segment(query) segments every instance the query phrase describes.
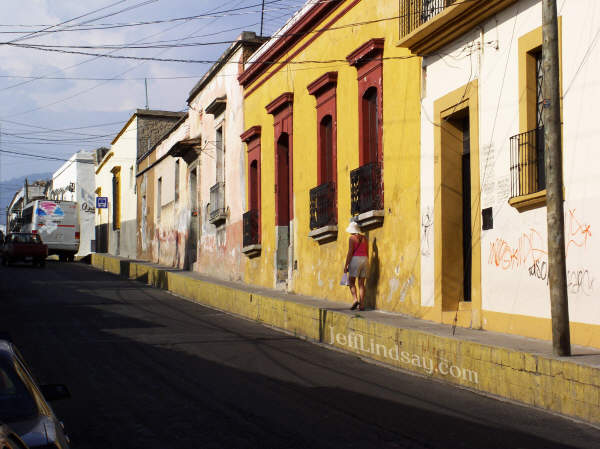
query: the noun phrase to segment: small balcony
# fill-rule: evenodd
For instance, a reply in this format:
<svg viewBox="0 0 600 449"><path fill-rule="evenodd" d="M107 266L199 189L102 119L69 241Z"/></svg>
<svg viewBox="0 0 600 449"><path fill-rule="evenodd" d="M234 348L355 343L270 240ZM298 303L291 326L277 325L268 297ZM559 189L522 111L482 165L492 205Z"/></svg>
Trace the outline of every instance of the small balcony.
<svg viewBox="0 0 600 449"><path fill-rule="evenodd" d="M519 0L470 0L466 1L452 0L400 0L399 36L400 36L397 46L407 48L416 55L424 56L429 55L441 49L489 18L518 1Z"/></svg>
<svg viewBox="0 0 600 449"><path fill-rule="evenodd" d="M400 29L400 36L406 36L442 12L447 8L453 4L457 0L402 0L403 14L401 14Z"/></svg>
<svg viewBox="0 0 600 449"><path fill-rule="evenodd" d="M308 235L320 243L333 240L337 237L337 215L336 192L336 184L331 182L320 185L310 190L310 227L311 231Z"/></svg>
<svg viewBox="0 0 600 449"><path fill-rule="evenodd" d="M383 187L382 171L381 164L377 162L373 162L364 165L350 172L351 198L351 214L356 217L358 224L363 227L374 227L383 224L384 214Z"/></svg>
<svg viewBox="0 0 600 449"><path fill-rule="evenodd" d="M261 251L261 246L259 242L259 210L253 209L243 214L243 242L242 253L249 257L255 257L259 255Z"/></svg>
<svg viewBox="0 0 600 449"><path fill-rule="evenodd" d="M219 225L225 221L227 217L225 203L225 182L218 182L210 188L210 199L209 220L210 224Z"/></svg>
<svg viewBox="0 0 600 449"><path fill-rule="evenodd" d="M511 198L523 197L532 195L544 191L546 187L545 165L544 154L544 128L541 127L510 137L510 159L511 189Z"/></svg>

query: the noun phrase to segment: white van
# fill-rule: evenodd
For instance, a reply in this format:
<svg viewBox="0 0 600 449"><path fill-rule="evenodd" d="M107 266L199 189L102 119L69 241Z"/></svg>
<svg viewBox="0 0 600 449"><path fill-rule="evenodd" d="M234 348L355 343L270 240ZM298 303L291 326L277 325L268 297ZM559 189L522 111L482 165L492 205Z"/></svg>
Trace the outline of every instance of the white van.
<svg viewBox="0 0 600 449"><path fill-rule="evenodd" d="M72 201L48 200L36 200L27 204L22 213L22 232L30 232L39 234L42 240L48 247L48 255L57 254L60 260L64 261L68 260L70 261L74 260L74 255L78 252L80 243L79 210L77 203Z"/></svg>

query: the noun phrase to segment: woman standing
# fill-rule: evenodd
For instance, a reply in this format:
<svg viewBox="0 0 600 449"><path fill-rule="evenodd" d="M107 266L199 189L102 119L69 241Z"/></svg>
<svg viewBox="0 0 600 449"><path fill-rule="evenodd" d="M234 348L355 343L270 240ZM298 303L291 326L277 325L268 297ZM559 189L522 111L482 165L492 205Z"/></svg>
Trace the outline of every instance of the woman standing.
<svg viewBox="0 0 600 449"><path fill-rule="evenodd" d="M349 240L349 247L343 272L347 272L349 277L349 285L352 296L354 300L351 310L355 310L358 306L360 311L364 310L365 282L367 276L368 260L368 240L361 232L357 223L352 220L346 230L350 235ZM355 278L358 278L358 298L355 283Z"/></svg>

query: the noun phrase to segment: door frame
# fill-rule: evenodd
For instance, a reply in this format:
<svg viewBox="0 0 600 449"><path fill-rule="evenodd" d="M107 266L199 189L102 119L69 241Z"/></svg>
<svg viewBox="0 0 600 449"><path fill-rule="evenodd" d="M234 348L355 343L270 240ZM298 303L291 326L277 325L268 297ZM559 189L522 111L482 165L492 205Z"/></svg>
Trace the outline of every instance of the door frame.
<svg viewBox="0 0 600 449"><path fill-rule="evenodd" d="M455 323L459 326L464 327L481 328L481 311L482 305L481 282L481 202L479 155L479 123L478 100L478 80L473 80L467 84L437 99L434 103L434 220L434 316L442 323L451 324ZM442 294L443 266L442 201L441 189L442 185L442 132L441 125L442 121L464 109L468 109L469 113L471 196L472 251L471 256L471 302L458 301L451 311L444 307Z"/></svg>

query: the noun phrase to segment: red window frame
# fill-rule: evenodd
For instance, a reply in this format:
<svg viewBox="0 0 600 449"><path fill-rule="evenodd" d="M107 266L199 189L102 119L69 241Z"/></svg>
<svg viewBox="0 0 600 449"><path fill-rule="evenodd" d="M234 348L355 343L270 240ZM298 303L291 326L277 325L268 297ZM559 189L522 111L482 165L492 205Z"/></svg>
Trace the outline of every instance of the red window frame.
<svg viewBox="0 0 600 449"><path fill-rule="evenodd" d="M360 166L373 162L383 163L383 147L382 143L383 131L383 59L384 39L379 38L370 40L346 57L349 64L357 68L359 112L359 160ZM370 131L372 123L370 115L369 103L364 96L373 88L377 90L376 100L377 110L377 131L376 136L377 160L372 160L372 153L371 144L373 137Z"/></svg>
<svg viewBox="0 0 600 449"><path fill-rule="evenodd" d="M336 102L337 72L328 72L315 80L307 87L308 93L316 97L317 127L317 168L318 186L328 182L333 182L337 189L337 113ZM328 140L324 134L323 123L328 117L331 117L331 133ZM330 142L330 147L326 144Z"/></svg>
<svg viewBox="0 0 600 449"><path fill-rule="evenodd" d="M255 126L250 128L240 136L242 141L246 143L247 147L247 155L248 191L247 195L248 205L248 211L255 209L258 211L258 229L259 241L261 241L261 153L261 126ZM252 164L256 163L256 171L253 176Z"/></svg>
<svg viewBox="0 0 600 449"><path fill-rule="evenodd" d="M274 117L274 137L275 159L275 178L277 183L286 176L289 181L287 185L288 191L288 197L289 217L285 217L284 213L280 214L280 201L275 201L275 223L279 225L288 225L283 218L284 217L290 221L294 219L293 196L293 101L294 95L291 91L282 94L266 106L266 111ZM279 145L285 133L287 135L288 165L288 173L280 173L279 149ZM275 189L277 193L278 188L276 183Z"/></svg>

